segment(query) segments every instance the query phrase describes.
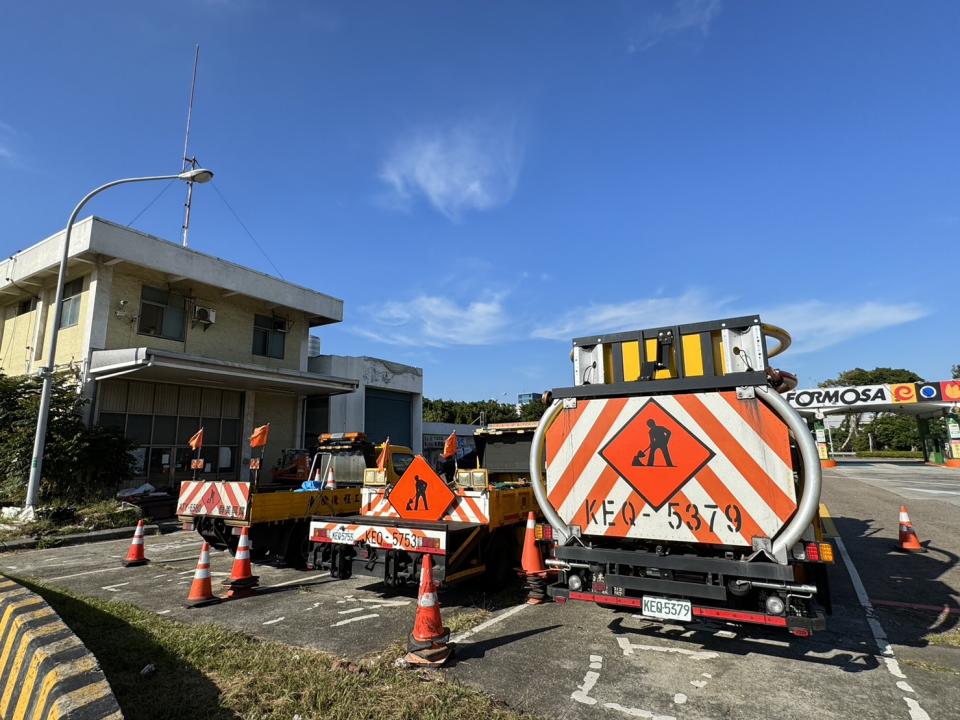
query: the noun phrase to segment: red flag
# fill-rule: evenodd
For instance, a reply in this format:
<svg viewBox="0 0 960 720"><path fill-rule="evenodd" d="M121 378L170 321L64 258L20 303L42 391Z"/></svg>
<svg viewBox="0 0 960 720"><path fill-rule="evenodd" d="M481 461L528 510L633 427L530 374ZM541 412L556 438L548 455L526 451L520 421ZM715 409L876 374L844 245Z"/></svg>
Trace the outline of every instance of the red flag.
<svg viewBox="0 0 960 720"><path fill-rule="evenodd" d="M250 447L252 448L265 446L267 444L268 440L270 426L268 422L267 424L255 428L250 438Z"/></svg>
<svg viewBox="0 0 960 720"><path fill-rule="evenodd" d="M385 470L387 465L390 461L392 454L388 437L384 443L380 454L377 461L377 470Z"/></svg>
<svg viewBox="0 0 960 720"><path fill-rule="evenodd" d="M204 430L202 426L188 441L188 445L192 450L196 451L201 449L203 445Z"/></svg>
<svg viewBox="0 0 960 720"><path fill-rule="evenodd" d="M457 436L455 432L451 432L445 441L442 456L446 459L456 456L458 447L457 440Z"/></svg>

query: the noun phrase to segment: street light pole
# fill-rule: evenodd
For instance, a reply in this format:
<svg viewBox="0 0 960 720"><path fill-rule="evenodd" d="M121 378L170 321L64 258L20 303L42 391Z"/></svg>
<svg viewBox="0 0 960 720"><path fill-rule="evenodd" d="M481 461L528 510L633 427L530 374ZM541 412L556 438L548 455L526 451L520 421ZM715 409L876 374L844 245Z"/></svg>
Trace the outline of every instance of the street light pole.
<svg viewBox="0 0 960 720"><path fill-rule="evenodd" d="M53 308L54 314L46 365L40 371L42 378L42 387L31 466L24 507L20 517L26 521L32 521L35 517L35 507L39 499L39 488L52 390L58 335L61 323L61 306L63 298L64 282L68 265L70 240L74 223L80 211L89 200L101 192L117 185L140 182L181 179L189 183L195 182L204 183L212 179L213 171L199 168L172 175L138 177L121 179L104 184L88 193L77 205L70 216L66 226L63 249L59 267L55 298Z"/></svg>

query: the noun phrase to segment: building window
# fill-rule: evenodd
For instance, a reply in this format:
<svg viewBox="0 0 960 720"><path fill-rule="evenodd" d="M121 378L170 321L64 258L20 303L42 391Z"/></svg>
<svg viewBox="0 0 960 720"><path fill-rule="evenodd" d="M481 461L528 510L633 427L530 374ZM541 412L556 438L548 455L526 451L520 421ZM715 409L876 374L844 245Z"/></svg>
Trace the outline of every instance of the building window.
<svg viewBox="0 0 960 720"><path fill-rule="evenodd" d="M252 351L254 355L281 359L284 357L287 323L285 319L255 314Z"/></svg>
<svg viewBox="0 0 960 720"><path fill-rule="evenodd" d="M77 324L79 320L81 294L83 290L83 278L78 278L64 285L60 322L63 329Z"/></svg>
<svg viewBox="0 0 960 720"><path fill-rule="evenodd" d="M178 341L184 341L185 319L185 302L184 297L169 291L146 286L142 287L140 310L138 324L138 333Z"/></svg>

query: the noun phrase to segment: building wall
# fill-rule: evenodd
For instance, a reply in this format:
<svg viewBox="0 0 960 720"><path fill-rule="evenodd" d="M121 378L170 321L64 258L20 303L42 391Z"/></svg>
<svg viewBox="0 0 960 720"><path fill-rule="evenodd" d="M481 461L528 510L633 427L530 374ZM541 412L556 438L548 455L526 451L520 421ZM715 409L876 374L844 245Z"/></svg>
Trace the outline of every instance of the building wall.
<svg viewBox="0 0 960 720"><path fill-rule="evenodd" d="M39 310L33 309L21 315L16 315L19 301L4 306L0 312L3 322L2 337L0 337L0 369L4 374L11 375L25 374L30 372L33 354L32 347Z"/></svg>
<svg viewBox="0 0 960 720"><path fill-rule="evenodd" d="M254 395L253 422L254 427L270 423L270 433L262 465L264 476L269 478L269 472L279 458L283 449L301 447L296 434L300 406L296 395L283 395L257 391Z"/></svg>
<svg viewBox="0 0 960 720"><path fill-rule="evenodd" d="M326 355L309 358L309 371L354 379L360 383L356 392L334 396L329 398L329 432L345 432L363 430L366 426L365 412L367 387L411 394L410 429L414 453L420 453L422 449L422 369L375 358Z"/></svg>
<svg viewBox="0 0 960 720"><path fill-rule="evenodd" d="M171 284L162 274L124 264L114 270L110 295L110 311L106 315L105 349L132 347L147 347L235 362L255 364L263 367L305 370L303 352L307 342L308 330L304 315L291 310L273 309L266 303L242 296L223 297L223 291L182 282ZM140 309L141 290L144 285L174 291L187 297L184 342L137 333L137 322ZM290 321L290 331L286 335L283 359L254 355L252 351L255 314L270 316L275 312ZM195 306L212 307L216 312L216 322L204 329L203 325L189 321ZM123 317L116 316L122 300L127 300Z"/></svg>

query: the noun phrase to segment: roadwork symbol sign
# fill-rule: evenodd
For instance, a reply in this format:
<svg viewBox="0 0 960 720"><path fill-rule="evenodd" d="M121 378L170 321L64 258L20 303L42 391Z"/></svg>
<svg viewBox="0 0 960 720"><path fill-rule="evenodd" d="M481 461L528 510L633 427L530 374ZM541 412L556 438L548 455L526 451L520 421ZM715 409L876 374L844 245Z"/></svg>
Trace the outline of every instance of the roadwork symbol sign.
<svg viewBox="0 0 960 720"><path fill-rule="evenodd" d="M209 488L204 493L201 501L203 505L207 510L208 514L213 512L221 503L221 499L219 494L214 485L210 484Z"/></svg>
<svg viewBox="0 0 960 720"><path fill-rule="evenodd" d="M454 498L454 494L421 456L417 456L391 491L389 497L391 503L402 518L434 521L442 517Z"/></svg>
<svg viewBox="0 0 960 720"><path fill-rule="evenodd" d="M651 398L640 409L613 437L600 451L600 455L615 472L622 478L656 511L713 458L715 453L660 405Z"/></svg>

